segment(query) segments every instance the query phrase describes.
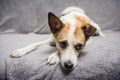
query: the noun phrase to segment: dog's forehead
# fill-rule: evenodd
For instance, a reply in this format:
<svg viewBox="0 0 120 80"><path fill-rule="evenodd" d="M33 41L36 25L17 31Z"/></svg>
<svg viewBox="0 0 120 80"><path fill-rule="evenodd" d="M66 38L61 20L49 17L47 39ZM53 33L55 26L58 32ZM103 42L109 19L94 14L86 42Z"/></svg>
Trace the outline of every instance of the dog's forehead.
<svg viewBox="0 0 120 80"><path fill-rule="evenodd" d="M62 17L61 19L64 24L64 27L63 28L59 33L57 37L57 38L59 41L68 40L70 42L80 42L84 44L85 40L84 31L83 33L82 26L85 24L78 19L83 19L77 16L64 16L66 17Z"/></svg>

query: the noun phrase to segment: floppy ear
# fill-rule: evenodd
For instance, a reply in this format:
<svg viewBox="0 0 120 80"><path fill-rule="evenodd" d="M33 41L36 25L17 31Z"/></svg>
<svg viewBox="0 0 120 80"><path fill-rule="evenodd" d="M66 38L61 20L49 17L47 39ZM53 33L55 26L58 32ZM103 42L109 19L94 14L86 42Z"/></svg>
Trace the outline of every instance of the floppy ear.
<svg viewBox="0 0 120 80"><path fill-rule="evenodd" d="M87 25L83 26L83 29L86 39L90 39L88 38L93 35L96 31L97 29L91 25L89 24L85 24Z"/></svg>
<svg viewBox="0 0 120 80"><path fill-rule="evenodd" d="M56 33L60 31L63 27L63 24L59 18L52 13L50 11L48 14L48 23L50 27L50 29L52 33Z"/></svg>

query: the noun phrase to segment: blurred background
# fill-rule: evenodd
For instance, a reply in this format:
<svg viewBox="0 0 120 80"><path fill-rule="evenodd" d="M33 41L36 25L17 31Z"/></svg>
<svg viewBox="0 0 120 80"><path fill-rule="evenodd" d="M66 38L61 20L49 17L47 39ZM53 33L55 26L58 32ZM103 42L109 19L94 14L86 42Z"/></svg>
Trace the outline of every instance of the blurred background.
<svg viewBox="0 0 120 80"><path fill-rule="evenodd" d="M50 33L47 21L47 16L48 12L52 12L59 16L62 11L67 7L72 6L76 6L84 9L87 15L90 16L91 19L98 23L103 30L118 30L116 31L120 30L120 0L0 0L0 33L32 33L30 32L39 33Z"/></svg>

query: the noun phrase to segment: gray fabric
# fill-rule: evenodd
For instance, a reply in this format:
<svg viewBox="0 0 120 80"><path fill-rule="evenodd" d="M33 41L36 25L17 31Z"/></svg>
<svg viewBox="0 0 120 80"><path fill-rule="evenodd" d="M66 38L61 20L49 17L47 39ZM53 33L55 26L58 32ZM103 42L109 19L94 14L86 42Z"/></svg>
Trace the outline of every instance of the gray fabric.
<svg viewBox="0 0 120 80"><path fill-rule="evenodd" d="M120 18L119 19L120 15L119 13L120 9L120 0L73 0L75 1L71 0L0 0L0 32L11 32L26 33L30 32L43 33L50 33L47 22L47 14L49 11L53 12L57 15L59 16L62 11L67 7L72 6L77 6L83 8L90 17L91 18L101 26L103 30L111 28L113 30L120 30L120 23L119 24Z"/></svg>
<svg viewBox="0 0 120 80"><path fill-rule="evenodd" d="M120 53L119 55L120 46L119 48L120 42L120 32L107 31L105 32L106 36L105 38L101 37L93 37L91 43L87 45L83 52L79 58L77 66L74 70L69 73L65 71L61 68L59 64L54 65L50 66L46 65L46 60L45 60L52 52L56 51L56 48L51 46L47 45L42 46L38 49L20 58L15 58L13 59L9 57L10 53L14 50L25 46L31 43L41 41L46 39L51 35L45 35L27 34L28 35L22 34L0 34L0 42L1 40L0 47L0 80L8 79L9 80L120 80Z"/></svg>

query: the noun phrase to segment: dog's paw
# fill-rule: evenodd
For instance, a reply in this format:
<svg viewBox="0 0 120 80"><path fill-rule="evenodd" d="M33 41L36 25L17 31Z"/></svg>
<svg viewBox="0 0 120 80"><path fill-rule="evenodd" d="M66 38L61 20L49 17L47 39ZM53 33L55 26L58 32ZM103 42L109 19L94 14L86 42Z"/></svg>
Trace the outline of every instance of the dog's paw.
<svg viewBox="0 0 120 80"><path fill-rule="evenodd" d="M50 65L51 65L55 64L59 62L59 58L58 55L54 54L53 54L49 56L47 60L47 64Z"/></svg>
<svg viewBox="0 0 120 80"><path fill-rule="evenodd" d="M21 50L18 49L18 50L13 51L11 55L9 56L13 58L18 58L24 55L25 53Z"/></svg>

